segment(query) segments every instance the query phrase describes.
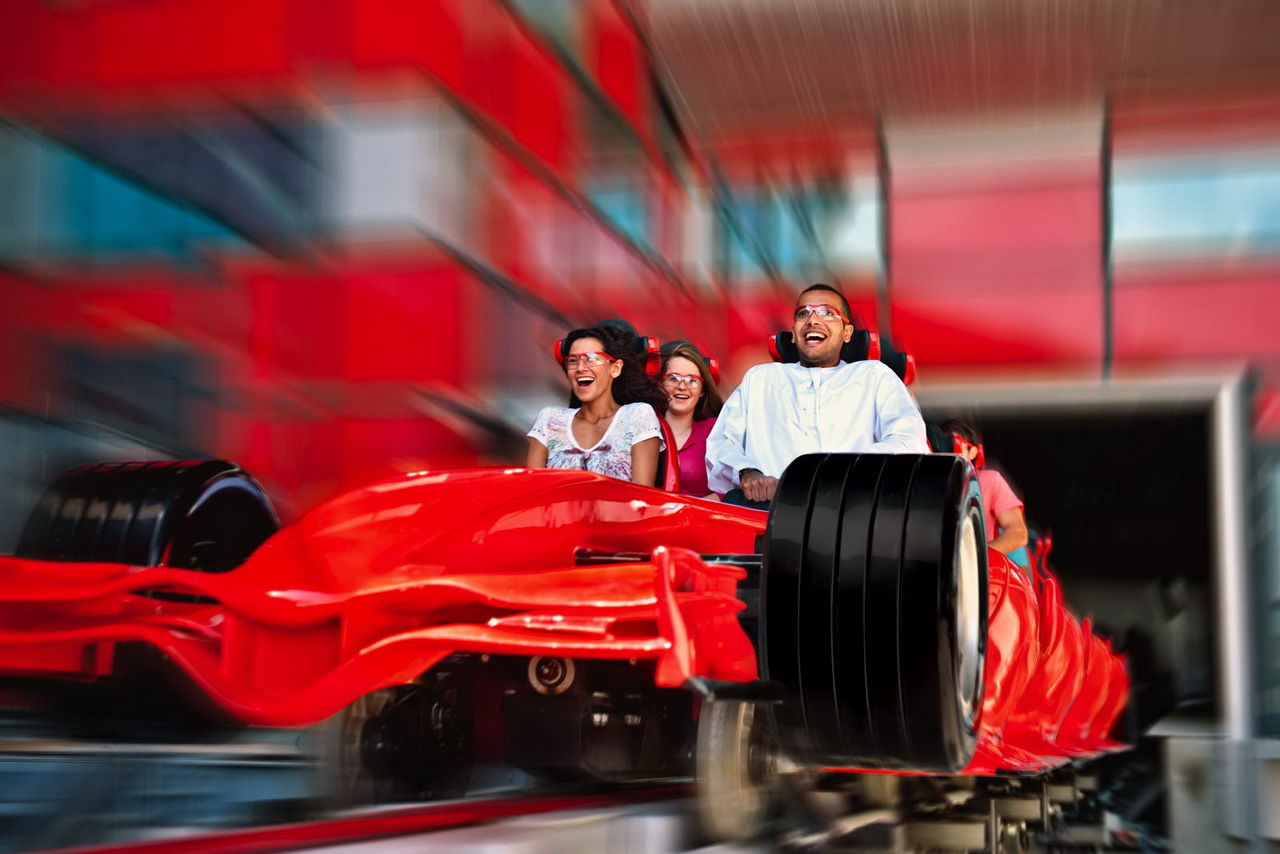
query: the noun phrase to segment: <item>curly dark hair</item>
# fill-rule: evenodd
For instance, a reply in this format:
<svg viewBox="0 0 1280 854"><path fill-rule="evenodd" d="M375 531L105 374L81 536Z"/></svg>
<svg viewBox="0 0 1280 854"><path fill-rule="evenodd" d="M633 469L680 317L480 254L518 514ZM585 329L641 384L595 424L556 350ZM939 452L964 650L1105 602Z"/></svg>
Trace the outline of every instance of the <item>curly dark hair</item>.
<svg viewBox="0 0 1280 854"><path fill-rule="evenodd" d="M622 372L612 383L611 389L614 400L620 405L639 402L650 404L660 417L667 411L667 396L648 376L645 371L647 356L642 342L636 335L613 323L603 323L593 327L573 330L563 338L563 352L567 354L574 341L585 338L594 338L600 341L609 355L624 362ZM571 389L569 407L576 408L582 405Z"/></svg>
<svg viewBox="0 0 1280 854"><path fill-rule="evenodd" d="M681 340L675 340L663 344L661 348L662 360L662 374L667 373L670 360L675 357L685 358L697 365L702 382L703 394L698 400L694 410L694 420L699 421L718 415L723 405L723 400L712 379L707 360L691 343Z"/></svg>

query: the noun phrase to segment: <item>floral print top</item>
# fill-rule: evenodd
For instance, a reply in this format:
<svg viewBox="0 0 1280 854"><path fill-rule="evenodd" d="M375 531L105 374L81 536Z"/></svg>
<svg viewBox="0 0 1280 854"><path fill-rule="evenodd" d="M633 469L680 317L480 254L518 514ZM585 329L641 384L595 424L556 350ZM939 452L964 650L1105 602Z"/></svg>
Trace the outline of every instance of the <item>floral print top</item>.
<svg viewBox="0 0 1280 854"><path fill-rule="evenodd" d="M631 403L620 407L602 438L593 447L584 449L578 445L571 428L576 409L552 407L542 409L527 435L541 442L548 450L547 467L588 470L626 481L631 481L632 469L631 449L634 444L653 437L661 437L661 431L654 408L646 403Z"/></svg>

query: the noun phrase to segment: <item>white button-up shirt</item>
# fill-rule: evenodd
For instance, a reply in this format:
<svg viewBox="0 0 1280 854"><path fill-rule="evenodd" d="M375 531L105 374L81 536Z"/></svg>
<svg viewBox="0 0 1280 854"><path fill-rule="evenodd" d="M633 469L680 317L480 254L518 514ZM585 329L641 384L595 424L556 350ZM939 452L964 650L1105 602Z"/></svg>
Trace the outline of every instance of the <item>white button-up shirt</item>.
<svg viewBox="0 0 1280 854"><path fill-rule="evenodd" d="M777 478L796 457L809 453L929 453L924 422L912 395L891 368L878 361L860 361L827 368L808 368L796 363L770 363L752 367L726 402L707 441L708 488L720 494L739 486L738 472L751 467Z"/></svg>

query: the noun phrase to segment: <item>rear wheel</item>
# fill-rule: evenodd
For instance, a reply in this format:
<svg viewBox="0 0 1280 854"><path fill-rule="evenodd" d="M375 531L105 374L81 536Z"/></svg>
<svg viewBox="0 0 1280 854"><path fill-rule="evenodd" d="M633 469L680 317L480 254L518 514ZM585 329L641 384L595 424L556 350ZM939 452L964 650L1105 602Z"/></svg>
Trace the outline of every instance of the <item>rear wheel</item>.
<svg viewBox="0 0 1280 854"><path fill-rule="evenodd" d="M145 566L168 566L207 572L225 572L239 565L280 526L262 487L237 464L219 460L100 464L73 469L56 480L46 491L25 526L17 551L18 556L64 561L103 561Z"/></svg>
<svg viewBox="0 0 1280 854"><path fill-rule="evenodd" d="M74 562L114 562L142 566L167 566L205 572L224 572L240 566L280 525L263 489L248 473L230 461L206 460L115 463L79 467L60 476L45 492L25 525L16 553L19 557ZM202 694L153 647L137 643L118 643L110 677L91 684L69 683L43 686L51 702L51 712L79 737L151 741L220 737L241 730L210 706ZM156 599L192 601L186 594L152 593Z"/></svg>
<svg viewBox="0 0 1280 854"><path fill-rule="evenodd" d="M762 673L786 687L788 699L775 710L780 742L787 753L807 764L952 773L966 766L975 748L986 641L986 555L980 494L971 466L953 455L832 455L801 456L788 468L779 482L767 530L762 578Z"/></svg>

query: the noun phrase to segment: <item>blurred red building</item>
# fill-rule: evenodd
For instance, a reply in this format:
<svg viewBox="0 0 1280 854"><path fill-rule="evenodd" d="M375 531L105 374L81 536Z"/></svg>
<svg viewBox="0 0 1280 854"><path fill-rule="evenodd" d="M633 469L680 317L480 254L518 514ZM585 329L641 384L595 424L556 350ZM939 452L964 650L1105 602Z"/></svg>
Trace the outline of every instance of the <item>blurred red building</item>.
<svg viewBox="0 0 1280 854"><path fill-rule="evenodd" d="M1280 130L1280 87L1222 99L1134 100L980 125L874 118L822 125L759 122L690 129L677 115L681 84L657 74L643 5L611 0L561 1L151 0L52 3L10 0L0 38L2 359L0 402L19 413L102 423L174 453L214 454L243 461L296 510L342 487L398 471L520 460L523 431L537 407L564 394L545 346L568 326L623 315L648 335L690 337L722 357L731 383L764 353L760 338L777 326L799 282L839 281L863 318L917 355L923 380L998 370L1082 375L1211 359L1249 359L1261 373L1257 429L1276 432L1278 215L1256 186L1280 188L1280 160L1268 146Z"/></svg>

